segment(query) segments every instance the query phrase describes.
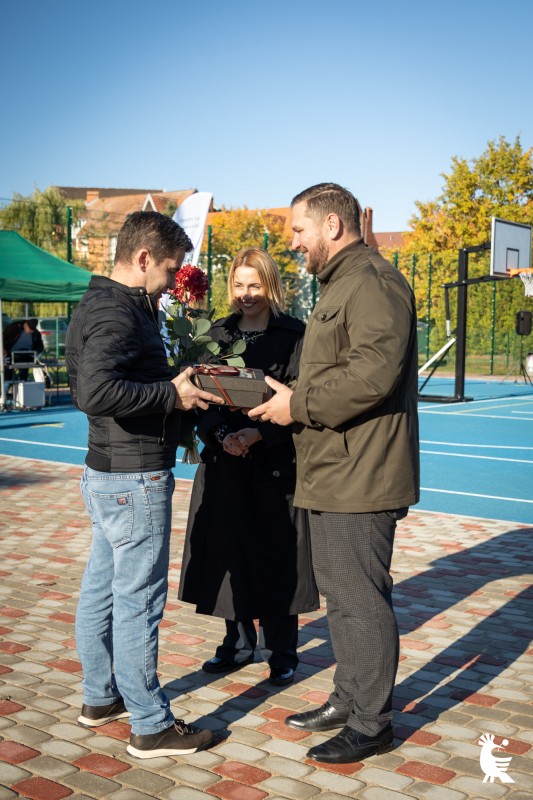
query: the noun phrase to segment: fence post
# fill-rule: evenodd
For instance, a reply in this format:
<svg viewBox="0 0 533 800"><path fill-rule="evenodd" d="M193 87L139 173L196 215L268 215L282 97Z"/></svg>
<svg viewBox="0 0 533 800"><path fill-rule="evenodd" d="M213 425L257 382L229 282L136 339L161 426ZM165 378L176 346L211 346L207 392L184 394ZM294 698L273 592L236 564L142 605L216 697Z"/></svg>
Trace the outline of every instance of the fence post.
<svg viewBox="0 0 533 800"><path fill-rule="evenodd" d="M394 267L398 269L398 251L396 251L394 255Z"/></svg>
<svg viewBox="0 0 533 800"><path fill-rule="evenodd" d="M509 333L507 333L506 352L506 368L510 367L509 366L509 348L510 342L509 337Z"/></svg>
<svg viewBox="0 0 533 800"><path fill-rule="evenodd" d="M415 275L416 259L416 255L413 254L412 258L411 279L411 287L414 294L415 280Z"/></svg>
<svg viewBox="0 0 533 800"><path fill-rule="evenodd" d="M492 304L491 327L491 337L490 360L490 375L493 375L494 359L494 351L495 329L495 321L496 299L496 281L493 282Z"/></svg>
<svg viewBox="0 0 533 800"><path fill-rule="evenodd" d="M312 304L313 310L316 305L317 289L317 278L315 274L312 277Z"/></svg>
<svg viewBox="0 0 533 800"><path fill-rule="evenodd" d="M268 232L265 232L264 236L263 249L268 252L268 248L269 236Z"/></svg>
<svg viewBox="0 0 533 800"><path fill-rule="evenodd" d="M426 363L429 359L430 355L430 325L431 303L431 289L432 267L432 256L433 255L429 254L428 259L428 278L427 301L427 328L426 351Z"/></svg>
<svg viewBox="0 0 533 800"><path fill-rule="evenodd" d="M212 227L210 224L208 227L207 259L207 272L208 282L209 286L207 296L207 308L209 313L211 311L212 303Z"/></svg>
<svg viewBox="0 0 533 800"><path fill-rule="evenodd" d="M67 208L67 222L66 226L67 244L67 261L72 264L72 246L71 223L71 215L72 209L69 205Z"/></svg>

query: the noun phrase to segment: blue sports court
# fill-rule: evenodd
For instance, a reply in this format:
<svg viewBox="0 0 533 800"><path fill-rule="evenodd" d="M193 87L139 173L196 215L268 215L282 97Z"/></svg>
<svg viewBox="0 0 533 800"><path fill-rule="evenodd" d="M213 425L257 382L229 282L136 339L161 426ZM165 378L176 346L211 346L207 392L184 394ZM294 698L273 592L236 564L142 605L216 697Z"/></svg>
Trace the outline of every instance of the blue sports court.
<svg viewBox="0 0 533 800"><path fill-rule="evenodd" d="M533 524L533 389L523 383L504 383L477 379L466 381L465 394L475 400L460 404L443 404L420 402L421 498L418 508L424 510L500 519L529 524ZM52 408L34 412L14 412L0 416L0 454L82 465L85 459L88 427L86 417L72 406ZM424 389L425 394L453 394L453 379L434 377ZM193 480L195 467L178 463L174 471L177 478Z"/></svg>

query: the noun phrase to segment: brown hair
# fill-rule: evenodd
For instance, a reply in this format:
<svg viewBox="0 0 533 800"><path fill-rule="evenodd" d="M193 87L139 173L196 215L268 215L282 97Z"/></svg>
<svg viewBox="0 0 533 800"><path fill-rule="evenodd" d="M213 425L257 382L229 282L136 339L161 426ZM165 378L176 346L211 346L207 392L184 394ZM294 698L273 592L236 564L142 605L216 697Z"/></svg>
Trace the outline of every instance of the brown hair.
<svg viewBox="0 0 533 800"><path fill-rule="evenodd" d="M335 214L341 219L347 230L360 235L359 211L357 201L351 192L335 183L323 183L308 188L293 198L291 207L300 202L306 203L306 215L313 219L317 224L321 224L328 214Z"/></svg>
<svg viewBox="0 0 533 800"><path fill-rule="evenodd" d="M140 212L131 213L118 233L115 257L115 264L121 263L125 265L130 264L136 252L142 248L146 248L154 259L156 264L160 264L165 258L175 258L179 249L189 253L193 248L192 242L182 228L174 221L168 217L157 212Z"/></svg>
<svg viewBox="0 0 533 800"><path fill-rule="evenodd" d="M238 252L229 271L227 287L228 291L228 303L234 312L239 312L239 307L235 297L234 288L234 282L235 270L240 267L254 268L257 272L272 312L277 317L282 313L284 306L284 293L279 271L273 259L265 250L258 248L247 248Z"/></svg>

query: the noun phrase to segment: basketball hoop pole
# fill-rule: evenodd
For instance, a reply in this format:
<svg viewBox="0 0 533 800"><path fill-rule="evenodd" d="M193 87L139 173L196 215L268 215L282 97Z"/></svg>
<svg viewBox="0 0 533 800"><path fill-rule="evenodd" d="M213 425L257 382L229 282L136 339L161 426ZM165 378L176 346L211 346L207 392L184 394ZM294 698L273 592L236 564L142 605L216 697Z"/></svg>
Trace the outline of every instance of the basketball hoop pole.
<svg viewBox="0 0 533 800"><path fill-rule="evenodd" d="M511 279L504 275L489 275L468 279L469 254L488 250L492 247L490 241L481 245L460 249L458 260L458 281L441 284L446 293L451 288L457 288L457 325L455 333L456 339L455 396L419 395L419 399L427 402L454 403L470 401L474 398L468 398L464 396L465 376L466 350L467 318L467 293L469 285L507 280ZM449 317L449 306L447 302L447 329Z"/></svg>
<svg viewBox="0 0 533 800"><path fill-rule="evenodd" d="M455 395L452 401L461 402L467 400L464 395L466 352L467 314L467 301L469 254L490 249L490 241L484 244L459 250L458 276L457 287L457 335L455 381Z"/></svg>

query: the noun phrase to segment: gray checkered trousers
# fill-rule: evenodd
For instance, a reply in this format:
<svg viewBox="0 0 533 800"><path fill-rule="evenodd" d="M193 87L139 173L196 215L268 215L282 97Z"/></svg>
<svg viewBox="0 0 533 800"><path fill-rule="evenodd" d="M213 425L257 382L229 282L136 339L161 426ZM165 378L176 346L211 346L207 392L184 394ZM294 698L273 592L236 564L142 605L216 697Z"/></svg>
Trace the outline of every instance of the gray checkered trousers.
<svg viewBox="0 0 533 800"><path fill-rule="evenodd" d="M313 567L319 591L327 600L327 615L333 648L337 664L334 680L335 688L329 699L330 704L337 709L350 711L348 726L367 735L375 736L390 724L393 716L392 697L399 657L399 638L396 620L392 605L392 580L390 572L396 522L407 515L408 508L374 513L341 513L309 511Z"/></svg>

